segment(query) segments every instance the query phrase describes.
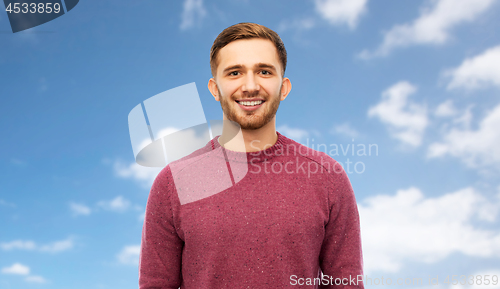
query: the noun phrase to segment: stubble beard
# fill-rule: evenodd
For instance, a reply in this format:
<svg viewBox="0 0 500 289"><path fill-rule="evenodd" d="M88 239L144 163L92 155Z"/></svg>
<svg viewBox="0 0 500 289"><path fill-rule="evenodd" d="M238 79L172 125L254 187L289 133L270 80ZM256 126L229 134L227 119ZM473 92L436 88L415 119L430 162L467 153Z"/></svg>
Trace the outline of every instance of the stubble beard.
<svg viewBox="0 0 500 289"><path fill-rule="evenodd" d="M240 125L241 129L251 130L255 130L261 128L272 120L276 114L279 107L280 101L279 97L281 94L281 87L277 96L269 97L263 97L265 101L264 105L266 106L257 110L263 109L262 108L266 109L263 113L254 111L249 111L239 110L244 114L242 115L237 113L238 108L234 109L229 102L234 102L234 100L222 95L218 87L217 87L220 98L221 107L224 113L228 119L237 123ZM256 92L255 97L259 95ZM254 97L255 96L249 96L248 98Z"/></svg>

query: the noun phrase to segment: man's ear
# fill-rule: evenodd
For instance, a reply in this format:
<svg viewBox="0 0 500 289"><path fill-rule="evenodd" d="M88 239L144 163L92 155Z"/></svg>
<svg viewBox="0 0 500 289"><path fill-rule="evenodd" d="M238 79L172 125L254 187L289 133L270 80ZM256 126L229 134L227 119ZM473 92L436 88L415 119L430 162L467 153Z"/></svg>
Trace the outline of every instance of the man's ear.
<svg viewBox="0 0 500 289"><path fill-rule="evenodd" d="M284 77L282 81L282 85L281 90L280 100L283 101L287 96L291 90L291 83L289 79L290 78Z"/></svg>
<svg viewBox="0 0 500 289"><path fill-rule="evenodd" d="M210 78L208 84L208 88L211 93L214 97L216 101L220 101L220 96L219 96L216 82L214 78Z"/></svg>

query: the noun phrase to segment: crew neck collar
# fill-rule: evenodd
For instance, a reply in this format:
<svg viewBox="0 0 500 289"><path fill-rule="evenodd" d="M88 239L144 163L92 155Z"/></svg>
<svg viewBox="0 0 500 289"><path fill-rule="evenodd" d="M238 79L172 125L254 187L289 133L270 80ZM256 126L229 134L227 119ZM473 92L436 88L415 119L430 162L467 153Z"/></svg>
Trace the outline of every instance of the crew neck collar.
<svg viewBox="0 0 500 289"><path fill-rule="evenodd" d="M264 150L253 152L240 152L229 150L225 148L220 145L219 140L220 134L210 141L213 150L222 149L226 155L228 160L231 161L242 162L240 161L245 160L252 163L265 161L270 159L278 155L283 155L283 150L286 143L286 139L283 135L276 131L278 137L276 143L272 146Z"/></svg>

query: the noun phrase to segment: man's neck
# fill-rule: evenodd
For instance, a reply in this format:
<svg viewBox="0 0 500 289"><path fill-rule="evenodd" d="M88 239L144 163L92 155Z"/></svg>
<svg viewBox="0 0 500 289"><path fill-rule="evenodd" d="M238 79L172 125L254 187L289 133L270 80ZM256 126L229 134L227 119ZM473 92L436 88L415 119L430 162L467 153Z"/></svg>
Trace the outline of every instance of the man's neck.
<svg viewBox="0 0 500 289"><path fill-rule="evenodd" d="M248 130L242 129L236 136L229 140L228 141L228 137L229 133L225 133L224 128L220 138L219 139L219 143L225 148L229 150L235 151L246 152L252 152L261 151L266 149L272 146L277 142L278 136L276 132L275 123L275 118L268 123L262 127L258 129L252 130Z"/></svg>

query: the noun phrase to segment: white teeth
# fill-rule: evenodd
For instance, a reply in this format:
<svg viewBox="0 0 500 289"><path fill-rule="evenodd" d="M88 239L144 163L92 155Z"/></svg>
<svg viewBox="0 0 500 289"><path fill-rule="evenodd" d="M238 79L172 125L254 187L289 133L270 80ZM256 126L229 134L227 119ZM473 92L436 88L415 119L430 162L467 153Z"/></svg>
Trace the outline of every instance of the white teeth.
<svg viewBox="0 0 500 289"><path fill-rule="evenodd" d="M259 105L264 101L260 100L258 101L240 101L239 103L246 106L252 106Z"/></svg>

